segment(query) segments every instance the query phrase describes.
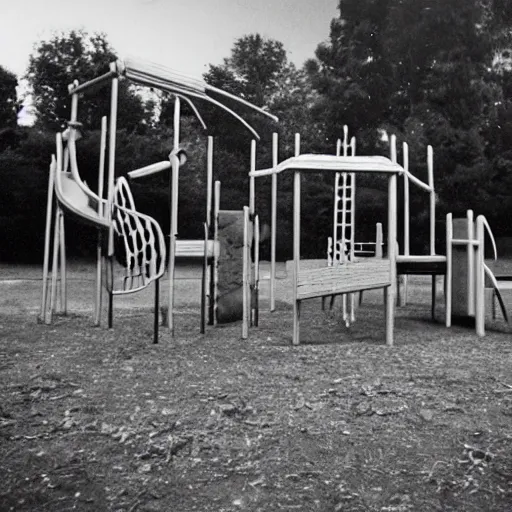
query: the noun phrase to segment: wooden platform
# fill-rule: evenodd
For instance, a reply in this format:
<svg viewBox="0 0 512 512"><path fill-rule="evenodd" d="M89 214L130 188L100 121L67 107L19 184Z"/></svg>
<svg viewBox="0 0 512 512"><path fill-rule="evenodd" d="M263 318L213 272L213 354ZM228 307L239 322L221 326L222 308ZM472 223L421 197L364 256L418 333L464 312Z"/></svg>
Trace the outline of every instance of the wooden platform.
<svg viewBox="0 0 512 512"><path fill-rule="evenodd" d="M205 244L204 240L176 240L176 258L183 260L202 260L204 257ZM212 240L208 240L207 245L207 255L208 259L212 259L214 255L214 251L217 250L218 255L218 242L217 244Z"/></svg>
<svg viewBox="0 0 512 512"><path fill-rule="evenodd" d="M397 275L442 275L446 274L447 262L446 256L438 255L432 255L423 256L413 255L398 255L396 259L397 267Z"/></svg>
<svg viewBox="0 0 512 512"><path fill-rule="evenodd" d="M369 259L364 261L359 261L347 264L317 269L306 269L299 272L297 291L297 300L300 300L312 298L386 287L391 284L391 272L389 260L381 259Z"/></svg>

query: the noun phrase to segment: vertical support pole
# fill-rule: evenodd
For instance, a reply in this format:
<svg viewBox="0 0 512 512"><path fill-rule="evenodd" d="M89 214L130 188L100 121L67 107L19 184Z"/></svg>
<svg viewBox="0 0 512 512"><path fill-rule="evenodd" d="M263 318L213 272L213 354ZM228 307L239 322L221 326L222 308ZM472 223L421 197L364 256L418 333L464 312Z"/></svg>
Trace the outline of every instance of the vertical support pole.
<svg viewBox="0 0 512 512"><path fill-rule="evenodd" d="M474 215L472 210L467 210L467 237L468 241L467 248L467 262L468 268L467 277L468 297L467 311L469 316L475 316L475 249L473 243L475 239L474 224Z"/></svg>
<svg viewBox="0 0 512 512"><path fill-rule="evenodd" d="M350 234L350 261L355 261L355 241L356 219L356 173L350 173L351 192L350 201L351 210L350 221L351 225ZM355 322L355 307L356 309L355 293L350 293L350 323ZM350 142L351 154L354 158L356 154L356 141L355 137L352 137Z"/></svg>
<svg viewBox="0 0 512 512"><path fill-rule="evenodd" d="M206 222L209 228L212 224L212 202L213 180L213 137L208 135L207 144L207 183L206 206Z"/></svg>
<svg viewBox="0 0 512 512"><path fill-rule="evenodd" d="M174 299L175 291L174 287L176 243L178 223L178 203L179 171L179 159L175 154L172 158L172 163L170 181L170 225L169 248L169 253L168 276L169 280L168 303L168 319L167 324L172 336L174 336ZM173 151L179 150L180 130L180 97L175 96L173 127Z"/></svg>
<svg viewBox="0 0 512 512"><path fill-rule="evenodd" d="M47 205L45 229L44 254L43 259L43 283L40 314L39 319L40 322L45 321L47 308L48 280L50 248L52 216L55 173L59 171L56 160L54 155L52 155L49 171L49 175L47 197Z"/></svg>
<svg viewBox="0 0 512 512"><path fill-rule="evenodd" d="M485 286L484 253L484 227L483 216L479 215L476 220L476 238L477 242L476 249L475 268L476 272L475 295L475 322L476 332L478 336L485 336Z"/></svg>
<svg viewBox="0 0 512 512"><path fill-rule="evenodd" d="M96 290L95 301L94 324L95 326L99 326L101 322L102 290L102 266L103 262L102 239L102 234L101 230L98 230L97 239L97 249L96 253L97 258L96 267ZM98 187L98 197L103 200L104 186L104 179L105 157L106 146L107 126L107 120L106 116L103 116L101 122L100 155L99 164ZM103 218L104 214L101 201L98 204L98 215Z"/></svg>
<svg viewBox="0 0 512 512"><path fill-rule="evenodd" d="M250 277L251 283L250 312L251 310L250 321L251 325L257 324L257 320L255 320L256 311L258 306L258 294L257 279L256 275L259 270L256 266L260 264L256 260L256 251L259 251L259 239L256 245L256 234L257 228L256 223L257 221L255 213L255 177L251 175L249 179L249 219L253 226L254 254L254 264L251 268ZM250 172L255 171L256 165L256 142L253 138L251 142L250 161ZM259 235L259 230L257 234Z"/></svg>
<svg viewBox="0 0 512 512"><path fill-rule="evenodd" d="M60 270L60 275L61 273L60 282L61 286L60 291L61 292L60 297L61 312L63 315L67 315L67 294L66 263L65 231L64 218L64 214L61 209L59 212L59 234Z"/></svg>
<svg viewBox="0 0 512 512"><path fill-rule="evenodd" d="M214 144L213 137L209 136L208 138L207 155L207 186L206 209L206 220L208 233L208 237L213 236L211 232L211 227L214 221L212 218L213 198L213 150ZM211 262L209 268L209 275L208 292L207 290L209 300L208 306L208 324L213 326L214 300L213 285L214 267L216 260L215 251L216 253L216 245L214 241Z"/></svg>
<svg viewBox="0 0 512 512"><path fill-rule="evenodd" d="M221 185L220 181L215 181L214 188L214 217L213 221L214 229L214 251L213 274L213 324L217 326L217 317L218 299L219 295L218 290L218 282L219 278L218 273L219 250L218 245L219 244L218 237L219 228L218 225L220 206L220 201Z"/></svg>
<svg viewBox="0 0 512 512"><path fill-rule="evenodd" d="M410 255L410 214L409 191L409 179L408 175L409 169L409 156L408 145L405 141L403 144L403 166L405 171L404 176L404 216L403 220L404 224L403 244L404 248L404 255Z"/></svg>
<svg viewBox="0 0 512 512"><path fill-rule="evenodd" d="M108 316L108 327L112 329L113 323L113 291L112 287L113 277L114 236L113 224L112 220L114 199L115 163L117 122L118 86L118 78L113 78L111 86L111 96L109 136L108 181L107 179L107 210L106 217L110 222L108 237L108 251L107 255L109 262L111 273L111 284L109 291L109 298L108 305L109 309ZM111 66L111 70L115 70L115 62Z"/></svg>
<svg viewBox="0 0 512 512"><path fill-rule="evenodd" d="M204 237L203 260L203 268L201 282L201 295L200 328L200 333L204 334L206 329L207 289L208 261L208 223L204 221L203 225L204 229Z"/></svg>
<svg viewBox="0 0 512 512"><path fill-rule="evenodd" d="M434 184L434 177L433 154L433 148L429 145L427 149L427 156L428 178L428 183L430 190L430 255L436 255L435 245L435 241L436 237L435 228L436 202L436 198Z"/></svg>
<svg viewBox="0 0 512 512"><path fill-rule="evenodd" d="M253 311L253 323L256 328L259 323L259 257L260 235L259 216L256 215L254 221L254 272L253 295L252 305Z"/></svg>
<svg viewBox="0 0 512 512"><path fill-rule="evenodd" d="M300 267L300 236L301 192L301 175L299 170L295 170L294 173L293 212L293 254L294 258L293 287L293 336L292 341L293 345L298 345L300 342L300 332L299 328L300 314L300 302L298 298L298 283Z"/></svg>
<svg viewBox="0 0 512 512"><path fill-rule="evenodd" d="M208 313L208 321L209 325L213 325L213 265L215 258L213 253L209 265L208 254L208 242L210 235L210 228L212 224L212 214L213 174L213 137L208 135L207 144L207 174L206 183L207 187L206 196L206 213L204 227L204 238L205 240L203 266L201 303L201 325L200 332L204 333L206 329L206 318ZM215 243L213 247L213 252L215 252Z"/></svg>
<svg viewBox="0 0 512 512"><path fill-rule="evenodd" d="M248 339L248 333L250 310L250 297L249 274L250 261L249 240L249 207L244 206L243 211L243 223L244 227L243 240L243 271L242 275L243 291L243 305L242 328L242 339Z"/></svg>
<svg viewBox="0 0 512 512"><path fill-rule="evenodd" d="M340 258L339 262L344 264L347 263L347 258L345 253L345 249L347 246L347 213L349 224L351 220L350 218L351 209L352 205L347 205L347 187L350 174L344 171L341 175L343 181L342 210L342 228L341 237ZM347 327L349 326L347 295L343 293L342 298L342 317ZM348 141L348 125L343 125L343 157L347 157L349 144Z"/></svg>
<svg viewBox="0 0 512 512"><path fill-rule="evenodd" d="M334 182L334 197L333 220L333 226L332 249L332 253L333 265L341 259L337 257L338 237L338 228L339 206L339 202L341 198L339 196L339 192L341 173L336 172ZM337 139L336 148L336 156L341 156L341 151L342 143L341 139Z"/></svg>
<svg viewBox="0 0 512 512"><path fill-rule="evenodd" d="M430 254L435 256L436 252L435 246L436 238L435 226L436 218L436 198L434 184L433 148L429 145L427 148L428 183L430 191L430 234ZM435 319L436 289L436 277L434 274L432 277L432 318Z"/></svg>
<svg viewBox="0 0 512 512"><path fill-rule="evenodd" d="M386 289L385 295L386 325L386 344L391 347L394 342L394 326L395 304L396 290L397 284L396 277L396 262L397 246L396 242L397 232L397 175L393 174L389 177L388 186L388 257L390 265L390 284ZM391 137L391 159L395 164L397 160L396 149L396 138L393 134Z"/></svg>
<svg viewBox="0 0 512 512"><path fill-rule="evenodd" d="M298 278L300 266L300 208L301 180L300 171L295 171L293 185L294 189L293 196L293 251L294 258L293 271L293 297L294 301L293 312L293 334L292 343L297 346L300 342L300 332L299 328L300 312L300 302L297 298L298 288ZM294 143L294 156L299 156L301 151L300 146L301 145L300 134L296 132Z"/></svg>
<svg viewBox="0 0 512 512"><path fill-rule="evenodd" d="M251 218L255 213L255 177L250 175L249 184L249 207ZM256 141L252 139L251 143L250 166L250 172L255 171L256 167Z"/></svg>
<svg viewBox="0 0 512 512"><path fill-rule="evenodd" d="M379 259L382 259L383 255L383 235L382 224L377 222L376 227L376 242L375 257Z"/></svg>
<svg viewBox="0 0 512 512"><path fill-rule="evenodd" d="M405 171L404 174L404 201L403 224L403 247L404 255L408 256L410 253L410 213L409 190L409 178L408 174L409 170L409 156L408 145L405 141L403 144L403 166ZM404 306L407 304L408 290L408 276L405 274L400 277L403 287L402 293L398 289L400 306Z"/></svg>
<svg viewBox="0 0 512 512"><path fill-rule="evenodd" d="M154 310L154 332L153 343L158 345L159 327L159 306L160 284L160 278L155 280L155 287Z"/></svg>
<svg viewBox="0 0 512 512"><path fill-rule="evenodd" d="M271 179L271 251L270 282L270 311L275 311L275 284L276 262L276 241L277 219L277 174L273 173ZM278 134L273 132L272 143L272 166L275 167L278 165Z"/></svg>
<svg viewBox="0 0 512 512"><path fill-rule="evenodd" d="M445 286L445 323L446 327L451 327L452 313L452 282L453 268L452 270L453 260L452 256L453 224L452 213L448 213L446 216L446 267Z"/></svg>
<svg viewBox="0 0 512 512"><path fill-rule="evenodd" d="M50 311L46 323L51 323L56 308L57 296L57 282L59 261L60 229L60 207L57 206L55 215L54 224L53 252L52 257L52 274L51 283L50 306Z"/></svg>

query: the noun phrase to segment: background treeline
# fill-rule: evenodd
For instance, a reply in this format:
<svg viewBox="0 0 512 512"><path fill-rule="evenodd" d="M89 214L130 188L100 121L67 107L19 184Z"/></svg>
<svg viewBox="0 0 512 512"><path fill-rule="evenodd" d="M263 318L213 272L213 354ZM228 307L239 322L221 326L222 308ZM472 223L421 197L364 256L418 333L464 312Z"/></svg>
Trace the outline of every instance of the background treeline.
<svg viewBox="0 0 512 512"><path fill-rule="evenodd" d="M280 118L279 124L235 107L261 134L257 155L257 168L270 167L272 131L279 134L279 160L293 155L294 133L302 133L302 152L333 152L346 124L357 139L358 154L390 154L386 134L396 133L399 142L408 141L412 173L426 180L426 146L432 144L435 154L435 177L438 196L439 251L442 247L445 213L463 214L468 207L487 216L496 235L511 235L512 187L512 2L504 0L339 0L339 15L331 22L330 33L300 70L289 61L282 43L253 34L239 38L222 64L210 67L204 80L266 108ZM32 127L17 127L16 77L0 65L0 259L6 261L40 261L42 256L49 161L54 149L54 133L64 128L69 117L70 102L66 87L75 79L86 81L104 72L116 56L105 35L74 31L40 42L31 56L26 76L37 119ZM188 148L189 158L180 175L180 238L201 238L205 212L206 136L215 136L214 162L215 178L222 181L222 209L241 209L248 201L248 177L251 135L239 122L207 104L197 104L209 129L204 132L187 105L183 105L181 138ZM122 80L120 89L116 170L118 175L167 158L172 145L173 98L159 92L139 89ZM304 257L324 257L327 239L332 229L333 177L316 175L307 177L303 192ZM109 112L110 96L108 86L83 97L78 110L84 137L77 143L81 176L95 189L99 159L100 119ZM386 184L376 177L358 177L357 218L357 240L373 239L375 222L386 220ZM156 217L168 233L168 176L160 175L132 185L138 209ZM291 176L279 177L278 256L282 260L291 256ZM428 199L424 193L413 189L411 209L414 251L426 250L428 226ZM79 258L94 253L94 232L68 218L69 253ZM257 183L257 209L264 223L270 216L270 178Z"/></svg>

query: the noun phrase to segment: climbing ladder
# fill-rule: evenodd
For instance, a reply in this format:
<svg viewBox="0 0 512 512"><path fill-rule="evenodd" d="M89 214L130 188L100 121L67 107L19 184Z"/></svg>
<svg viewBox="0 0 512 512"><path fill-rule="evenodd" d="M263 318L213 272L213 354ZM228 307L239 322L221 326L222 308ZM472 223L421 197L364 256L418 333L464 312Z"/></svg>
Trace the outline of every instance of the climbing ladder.
<svg viewBox="0 0 512 512"><path fill-rule="evenodd" d="M343 172L335 174L334 197L334 214L332 248L332 263L344 263L347 261L353 261L354 257L355 217L355 200L356 180L355 173ZM344 125L344 141L338 140L336 151L336 156L348 156L348 149L350 148L351 157L355 155L355 137L352 138L349 146L348 141L348 127Z"/></svg>
<svg viewBox="0 0 512 512"><path fill-rule="evenodd" d="M328 252L328 265L333 266L354 262L355 238L355 202L356 180L355 173L347 172L339 172L335 174L334 193L334 204L333 237L329 239ZM355 297L352 293L347 297L346 293L342 297L342 315L347 327L355 320ZM350 156L355 156L355 140L354 136L348 143L348 128L345 124L343 141L337 140L336 155L347 157L350 149ZM350 300L350 313L348 313L348 297ZM331 309L334 301L334 295L331 299Z"/></svg>

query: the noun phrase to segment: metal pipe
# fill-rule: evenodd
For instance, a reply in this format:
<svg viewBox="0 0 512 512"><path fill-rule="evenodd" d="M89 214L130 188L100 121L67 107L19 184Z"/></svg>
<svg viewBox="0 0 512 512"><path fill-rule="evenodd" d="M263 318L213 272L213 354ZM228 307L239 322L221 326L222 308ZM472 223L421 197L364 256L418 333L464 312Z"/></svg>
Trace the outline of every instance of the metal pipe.
<svg viewBox="0 0 512 512"><path fill-rule="evenodd" d="M113 70L111 64L111 69L107 72L101 75L79 85L74 85L69 88L69 95L77 94L85 92L90 92L95 88L101 86L106 82L113 78L118 76L117 69Z"/></svg>

